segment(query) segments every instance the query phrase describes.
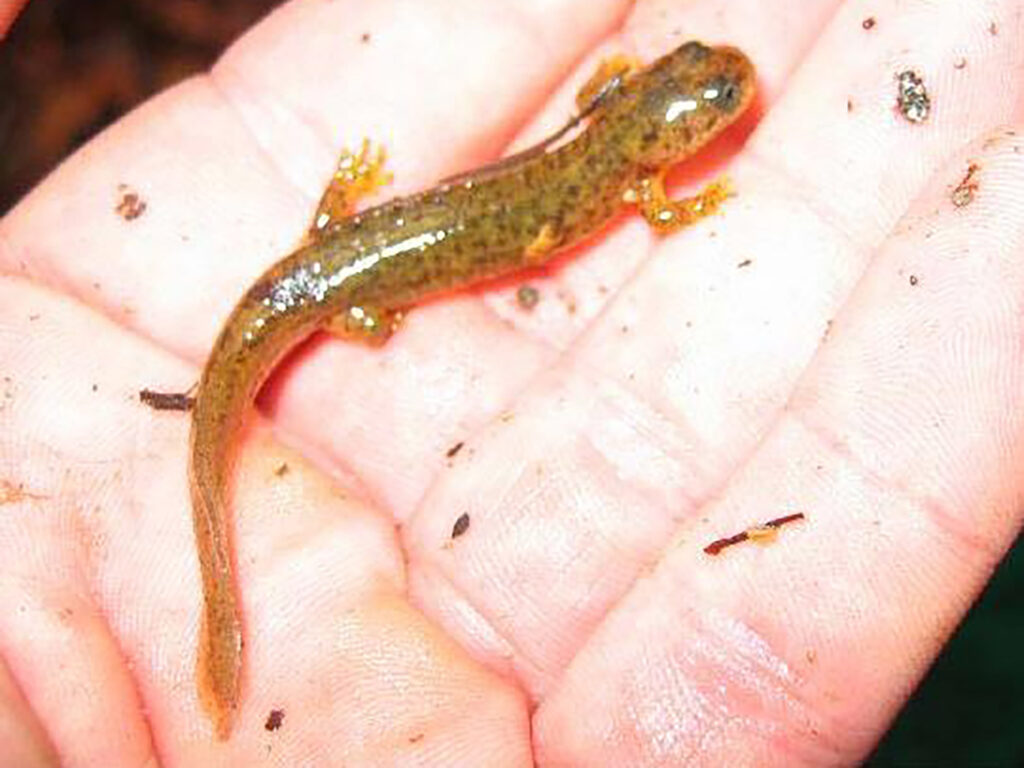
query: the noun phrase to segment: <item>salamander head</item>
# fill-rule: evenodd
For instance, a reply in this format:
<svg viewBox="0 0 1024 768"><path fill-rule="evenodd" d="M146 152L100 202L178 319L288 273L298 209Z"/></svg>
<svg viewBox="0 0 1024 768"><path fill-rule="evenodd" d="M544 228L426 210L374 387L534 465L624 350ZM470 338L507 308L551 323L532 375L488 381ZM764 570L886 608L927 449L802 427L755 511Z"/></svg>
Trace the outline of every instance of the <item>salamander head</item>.
<svg viewBox="0 0 1024 768"><path fill-rule="evenodd" d="M755 89L754 66L740 50L730 47L708 47L697 42L688 42L630 78L625 88L629 95L622 101L630 103L630 120L633 124L623 147L641 166L662 167L679 161L696 151L735 120L750 105Z"/></svg>

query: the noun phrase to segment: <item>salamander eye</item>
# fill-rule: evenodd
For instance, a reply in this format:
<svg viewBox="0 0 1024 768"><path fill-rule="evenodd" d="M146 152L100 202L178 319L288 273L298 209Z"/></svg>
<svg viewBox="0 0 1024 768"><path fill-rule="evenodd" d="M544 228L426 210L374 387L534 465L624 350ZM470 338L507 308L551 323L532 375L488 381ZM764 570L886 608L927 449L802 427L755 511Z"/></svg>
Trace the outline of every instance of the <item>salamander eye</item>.
<svg viewBox="0 0 1024 768"><path fill-rule="evenodd" d="M724 112L731 112L738 106L742 92L736 81L723 77L716 77L704 86L703 96L704 100L711 103Z"/></svg>

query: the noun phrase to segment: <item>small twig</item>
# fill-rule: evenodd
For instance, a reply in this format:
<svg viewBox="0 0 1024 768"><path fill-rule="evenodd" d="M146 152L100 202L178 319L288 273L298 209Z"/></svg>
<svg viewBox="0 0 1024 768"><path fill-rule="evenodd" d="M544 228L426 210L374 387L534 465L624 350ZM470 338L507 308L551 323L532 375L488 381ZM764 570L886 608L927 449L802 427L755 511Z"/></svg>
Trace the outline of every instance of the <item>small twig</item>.
<svg viewBox="0 0 1024 768"><path fill-rule="evenodd" d="M718 555L722 550L748 540L767 542L774 540L777 534L777 529L792 522L805 519L804 513L800 512L783 516L752 527L740 533L713 541L702 550L709 555Z"/></svg>
<svg viewBox="0 0 1024 768"><path fill-rule="evenodd" d="M156 391L148 389L141 389L138 394L141 402L155 410L180 411L191 411L195 398L187 392L179 392L169 393Z"/></svg>

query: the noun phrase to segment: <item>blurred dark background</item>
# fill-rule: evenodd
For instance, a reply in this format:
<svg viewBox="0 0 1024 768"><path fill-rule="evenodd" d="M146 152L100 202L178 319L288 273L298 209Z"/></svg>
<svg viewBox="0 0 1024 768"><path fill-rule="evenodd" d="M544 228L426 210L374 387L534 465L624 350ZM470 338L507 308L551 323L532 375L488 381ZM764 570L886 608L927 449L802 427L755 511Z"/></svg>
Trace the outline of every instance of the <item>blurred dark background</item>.
<svg viewBox="0 0 1024 768"><path fill-rule="evenodd" d="M30 0L0 45L0 212L4 212L68 153L147 96L209 66L226 45L278 3L273 0Z"/></svg>
<svg viewBox="0 0 1024 768"><path fill-rule="evenodd" d="M273 0L31 0L0 46L0 212L5 212L63 157L145 97L209 66L228 43L279 1ZM1006 559L976 607L867 764L872 766L1024 767L1024 558L1019 544Z"/></svg>

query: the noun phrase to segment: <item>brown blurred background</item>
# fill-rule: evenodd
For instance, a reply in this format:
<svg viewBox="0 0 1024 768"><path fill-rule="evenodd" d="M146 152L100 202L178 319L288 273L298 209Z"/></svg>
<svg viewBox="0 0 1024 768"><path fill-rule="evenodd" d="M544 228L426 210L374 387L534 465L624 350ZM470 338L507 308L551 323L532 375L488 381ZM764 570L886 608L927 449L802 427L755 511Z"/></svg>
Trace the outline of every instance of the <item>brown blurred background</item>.
<svg viewBox="0 0 1024 768"><path fill-rule="evenodd" d="M0 213L5 212L64 156L147 96L209 66L226 45L276 4L275 0L30 0L0 46Z"/></svg>
<svg viewBox="0 0 1024 768"><path fill-rule="evenodd" d="M228 43L267 12L278 0L31 0L0 46L0 215L71 151L147 96L209 66ZM959 633L871 759L870 766L963 766L1024 767L1024 555L1018 543Z"/></svg>

